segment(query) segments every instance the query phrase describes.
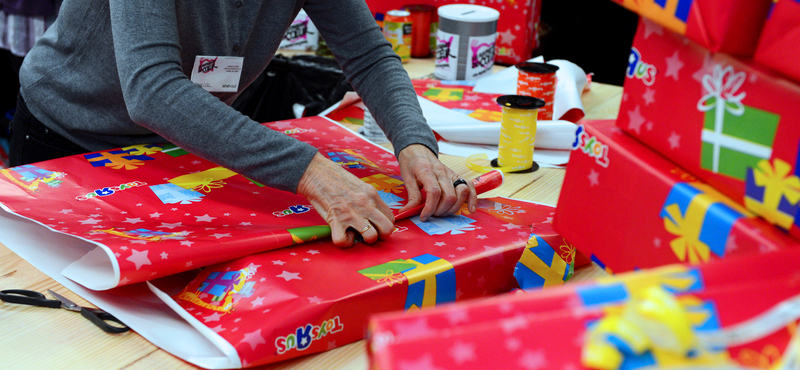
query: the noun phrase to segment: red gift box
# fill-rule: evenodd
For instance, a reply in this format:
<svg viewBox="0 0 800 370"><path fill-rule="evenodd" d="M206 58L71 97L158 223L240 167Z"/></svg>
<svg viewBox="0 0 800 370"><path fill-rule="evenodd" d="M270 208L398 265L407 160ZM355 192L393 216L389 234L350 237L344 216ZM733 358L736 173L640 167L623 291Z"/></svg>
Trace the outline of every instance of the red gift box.
<svg viewBox="0 0 800 370"><path fill-rule="evenodd" d="M398 221L393 236L372 245L357 245L351 248L339 248L326 241L272 251L207 267L180 292L172 292L168 303L190 322L214 331L213 341L222 340L234 347L244 367L275 362L335 348L363 338L369 314L398 310L410 312L436 307L448 302L459 301L506 292L516 287L513 271L524 250L533 225L534 234L554 246L563 240L552 230L549 218L554 211L553 207L504 198L480 199L477 211L420 222L418 217Z"/></svg>
<svg viewBox="0 0 800 370"><path fill-rule="evenodd" d="M682 262L699 263L725 258L731 256L785 249L797 246L797 241L753 214L617 128L611 120L586 121L577 128L577 137L562 187L554 222L556 229L581 252L614 272L618 272Z"/></svg>
<svg viewBox="0 0 800 370"><path fill-rule="evenodd" d="M796 0L786 0L775 3L770 15L766 21L756 50L753 59L757 62L769 67L791 78L796 82L800 82L800 44L800 3Z"/></svg>
<svg viewBox="0 0 800 370"><path fill-rule="evenodd" d="M434 310L403 314L391 313L376 315L370 320L369 351L372 368L384 370L398 369L553 368L581 369L585 368L630 369L656 365L686 367L692 365L720 366L734 364L763 368L779 365L782 353L787 354L786 361L800 349L799 343L788 344L793 334L798 341L796 306L800 289L796 267L800 260L798 249L752 257L740 257L696 267L676 265L604 278L592 283L571 285L524 294L504 296L446 306ZM741 333L736 343L719 339L719 333ZM765 312L785 314L776 320L764 319ZM756 297L757 302L743 306L740 301ZM684 351L668 350L682 342Z"/></svg>
<svg viewBox="0 0 800 370"><path fill-rule="evenodd" d="M770 8L772 2L767 0L614 0L613 1L663 26L696 42L713 51L718 51L740 56L751 56L756 47L764 20ZM650 28L649 32L663 32L658 29Z"/></svg>
<svg viewBox="0 0 800 370"><path fill-rule="evenodd" d="M495 61L498 63L512 65L532 57L532 51L539 46L538 31L540 19L541 0L507 0L493 1L482 0L470 2L471 4L480 5L495 9L500 12L500 17L497 23L497 29L498 35ZM462 3L464 1L448 0L419 0L415 1L381 0L366 0L368 5L373 14L379 13L384 14L390 10L399 9L408 4L418 4L431 5L436 7L449 4Z"/></svg>
<svg viewBox="0 0 800 370"><path fill-rule="evenodd" d="M800 172L797 159L800 142L800 87L768 74L721 53L712 53L673 33L658 34L648 31L651 25L645 22L640 25L634 40L617 125L655 150L767 220L796 235L800 235L796 222L800 197Z"/></svg>

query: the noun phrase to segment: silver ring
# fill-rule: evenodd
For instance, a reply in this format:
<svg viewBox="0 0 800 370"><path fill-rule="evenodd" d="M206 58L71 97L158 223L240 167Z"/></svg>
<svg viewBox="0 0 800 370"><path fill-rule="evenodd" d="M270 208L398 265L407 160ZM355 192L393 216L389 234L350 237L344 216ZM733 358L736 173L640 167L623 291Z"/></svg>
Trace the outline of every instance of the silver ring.
<svg viewBox="0 0 800 370"><path fill-rule="evenodd" d="M368 222L368 224L364 229L360 231L360 234L362 234L368 230L372 227L372 224Z"/></svg>
<svg viewBox="0 0 800 370"><path fill-rule="evenodd" d="M455 188L459 185L467 185L467 181L465 180L466 179L460 178L453 182L453 187Z"/></svg>

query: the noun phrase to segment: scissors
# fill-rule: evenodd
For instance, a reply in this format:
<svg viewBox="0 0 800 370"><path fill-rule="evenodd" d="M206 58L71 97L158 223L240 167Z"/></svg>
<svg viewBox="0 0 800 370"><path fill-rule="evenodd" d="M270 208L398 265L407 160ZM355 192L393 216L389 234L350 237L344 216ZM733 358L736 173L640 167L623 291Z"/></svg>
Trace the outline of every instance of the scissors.
<svg viewBox="0 0 800 370"><path fill-rule="evenodd" d="M53 308L63 308L72 311L81 313L81 315L106 332L114 334L122 333L131 329L114 316L102 310L98 309L82 307L49 289L48 293L57 299L49 300L42 294L36 291L11 289L13 290L0 290L0 300L10 303L21 304ZM113 325L107 322L117 323Z"/></svg>

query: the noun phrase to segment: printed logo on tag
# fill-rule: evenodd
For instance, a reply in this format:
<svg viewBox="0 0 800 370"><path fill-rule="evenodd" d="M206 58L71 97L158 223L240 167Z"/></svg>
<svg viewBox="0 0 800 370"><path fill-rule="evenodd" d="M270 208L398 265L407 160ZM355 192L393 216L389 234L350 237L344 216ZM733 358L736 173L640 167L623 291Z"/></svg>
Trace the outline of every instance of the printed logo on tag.
<svg viewBox="0 0 800 370"><path fill-rule="evenodd" d="M198 69L198 73L201 73L206 74L213 71L216 67L215 65L218 58L219 57L216 57L212 59L208 59L200 57L200 60Z"/></svg>
<svg viewBox="0 0 800 370"><path fill-rule="evenodd" d="M596 163L607 169L609 163L608 155L609 149L608 145L603 144L594 136L590 136L585 130L584 125L579 125L577 129L575 142L572 144L573 150L579 149L591 157L595 158Z"/></svg>
<svg viewBox="0 0 800 370"><path fill-rule="evenodd" d="M641 79L646 86L651 86L655 81L657 71L654 65L643 62L641 54L635 47L632 47L629 59L629 64L626 73L626 78L636 78Z"/></svg>

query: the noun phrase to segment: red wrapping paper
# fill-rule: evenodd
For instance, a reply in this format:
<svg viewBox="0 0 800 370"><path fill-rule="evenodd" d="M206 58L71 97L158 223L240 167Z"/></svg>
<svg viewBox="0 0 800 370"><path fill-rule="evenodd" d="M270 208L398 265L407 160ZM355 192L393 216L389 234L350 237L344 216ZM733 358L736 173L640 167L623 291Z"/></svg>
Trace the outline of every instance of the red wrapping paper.
<svg viewBox="0 0 800 370"><path fill-rule="evenodd" d="M580 369L589 368L581 359L582 352L591 339L592 325L617 312L641 292L653 286L668 290L680 299L702 301L703 323L694 325L694 333L701 333L730 328L766 312L782 302L797 298L800 288L796 266L800 261L799 250L789 250L747 258L736 258L696 267L676 265L603 278L591 283L574 284L522 294L510 294L492 298L451 305L433 310L404 314L390 313L375 315L370 320L369 349L371 368L380 370L507 368L540 369ZM797 336L797 312L793 312L783 324L757 338L751 338L717 353L731 363L762 368L778 364L792 335ZM652 365L690 366L689 359L669 363L665 360L677 360L651 350L646 356L627 356L620 369L632 369ZM755 302L742 306L741 301L756 297Z"/></svg>
<svg viewBox="0 0 800 370"><path fill-rule="evenodd" d="M498 35L495 62L502 64L512 65L532 57L532 51L539 46L538 31L540 19L541 0L504 0L496 1L479 0L469 3L497 9L500 13L497 29ZM437 8L443 5L458 3L463 3L463 1L439 0L400 1L396 0L366 0L371 12L385 14L388 10L399 9L408 4L419 4L432 5Z"/></svg>
<svg viewBox="0 0 800 370"><path fill-rule="evenodd" d="M617 125L628 133L757 214L795 235L800 235L796 224L800 191L798 160L800 141L800 109L800 87L720 53L712 53L678 35L666 31L660 34L653 32L650 23L642 22L635 37Z"/></svg>
<svg viewBox="0 0 800 370"><path fill-rule="evenodd" d="M244 366L255 366L331 349L363 338L368 317L372 313L400 310L411 311L508 291L516 287L513 270L523 251L531 231L552 245L563 241L551 228L552 207L503 198L480 199L477 213L471 214L463 210L459 215L422 222L416 217L398 222L396 231L390 238L371 245L358 245L344 250L324 241L262 253L207 267L181 292L171 293L180 313L191 322L211 329L235 348ZM400 272L410 264L417 264L410 271Z"/></svg>
<svg viewBox="0 0 800 370"><path fill-rule="evenodd" d="M796 82L800 82L800 55L798 51L800 47L800 2L794 0L776 1L765 24L756 50L753 59L757 62L773 69L792 79Z"/></svg>
<svg viewBox="0 0 800 370"><path fill-rule="evenodd" d="M779 229L773 227L676 165L659 155L617 128L611 120L598 121L585 121L578 129L578 136L572 152L559 199L554 226L579 251L614 272L620 272L682 262L698 264L739 255L750 255L797 247L798 242Z"/></svg>
<svg viewBox="0 0 800 370"><path fill-rule="evenodd" d="M739 56L751 56L756 47L764 20L770 8L772 2L768 0L747 1L743 0L611 0L645 17L650 19L676 33L683 35L710 50L723 52ZM661 32L663 31L651 28L652 32Z"/></svg>

